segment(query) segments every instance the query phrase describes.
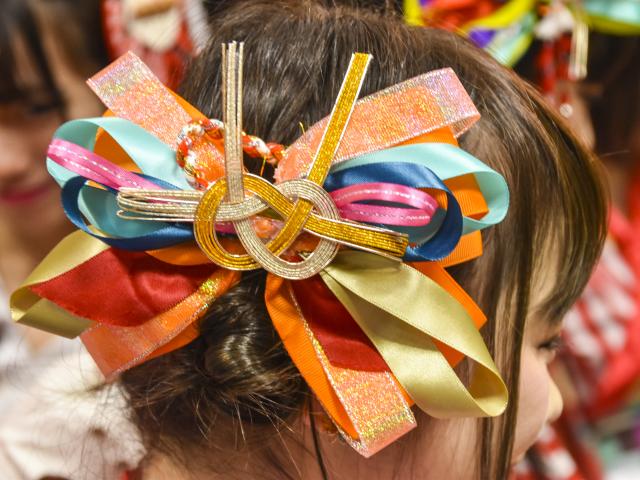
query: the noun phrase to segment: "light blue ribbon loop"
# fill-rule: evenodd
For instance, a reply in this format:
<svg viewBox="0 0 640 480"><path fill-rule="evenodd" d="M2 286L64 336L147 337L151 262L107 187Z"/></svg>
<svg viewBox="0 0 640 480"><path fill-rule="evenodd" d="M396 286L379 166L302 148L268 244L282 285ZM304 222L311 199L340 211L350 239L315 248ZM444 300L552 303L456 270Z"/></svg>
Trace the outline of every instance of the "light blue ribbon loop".
<svg viewBox="0 0 640 480"><path fill-rule="evenodd" d="M508 188L502 176L471 155L456 146L444 143L424 143L395 147L363 155L333 166L328 179L343 177L348 168L353 172L365 167L388 171L404 178L401 183L411 186L412 174L403 173L407 166L418 168L436 178L428 186L444 189L451 199L451 212L439 217L427 228L412 233L414 241L419 238L418 246L408 248L405 259L435 260L444 257L457 243L460 236L482 229L500 222L506 214L509 201ZM64 188L77 174L47 158L47 166L50 173L63 188L66 208L79 228L89 231L81 216L108 236L119 240L110 242L116 246L138 250L157 248L185 241L188 235L185 227L165 222L148 222L137 220L125 220L117 216L118 209L114 191L98 189L75 179L73 188ZM130 121L114 117L102 117L67 122L56 131L55 137L74 143L89 150L93 150L98 129L104 129L120 146L147 177L164 188L191 189L175 159L175 152L152 134ZM430 185L469 173L474 174L490 211L481 219L463 217L455 200L444 184ZM414 185L418 189L426 185Z"/></svg>
<svg viewBox="0 0 640 480"><path fill-rule="evenodd" d="M85 186L87 180L79 175L68 180L62 188L62 200L63 208L67 216L74 225L88 234L113 247L126 250L137 251L153 250L167 247L188 241L193 240L193 232L189 226L162 222L159 227L153 231L127 237L113 237L101 235L92 230L86 222L79 207L80 192Z"/></svg>
<svg viewBox="0 0 640 480"><path fill-rule="evenodd" d="M423 166L431 170L443 181L467 174L474 174L483 195L490 211L481 219L475 219L468 217L463 217L463 235L492 226L502 221L506 215L509 203L509 191L506 182L502 176L475 157L456 146L444 143L422 143L401 146L363 155L348 161L337 164L331 169L331 173L336 173L346 169L364 165L372 165L378 163L411 163Z"/></svg>
<svg viewBox="0 0 640 480"><path fill-rule="evenodd" d="M186 181L184 173L175 160L175 151L143 128L125 119L114 117L100 117L66 122L56 132L54 137L72 142L89 150L93 150L96 135L99 128L104 129L123 149L144 174L160 179L181 189L192 190ZM78 175L47 158L47 167L50 173L62 187L67 180Z"/></svg>
<svg viewBox="0 0 640 480"><path fill-rule="evenodd" d="M65 140L93 151L98 129L102 128L114 139L146 176L154 181L161 180L169 188L191 189L186 180L183 172L175 161L175 152L156 137L139 126L125 119L114 117L101 117L68 121L56 131L54 138ZM70 190L77 193L77 207L89 223L108 235L125 239L141 238L148 239L156 232L174 231L169 223L125 220L117 216L118 208L114 191L100 189L83 184L79 187ZM47 163L48 170L55 180L63 187L72 179L78 175L48 158ZM180 239L184 239L184 233L179 232ZM66 199L68 203L76 200Z"/></svg>

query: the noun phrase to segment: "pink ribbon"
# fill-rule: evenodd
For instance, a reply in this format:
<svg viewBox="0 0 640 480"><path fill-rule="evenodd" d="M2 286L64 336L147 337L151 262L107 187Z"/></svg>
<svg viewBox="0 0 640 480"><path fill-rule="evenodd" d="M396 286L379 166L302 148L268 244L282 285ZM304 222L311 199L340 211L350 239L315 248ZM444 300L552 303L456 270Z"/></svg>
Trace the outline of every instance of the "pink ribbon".
<svg viewBox="0 0 640 480"><path fill-rule="evenodd" d="M332 197L342 216L350 220L370 223L412 227L419 227L427 225L431 220L438 206L437 201L430 195L420 190L402 185L389 183L364 183L347 187L331 192ZM404 204L411 208L395 207L358 203L364 201L391 202L395 204Z"/></svg>
<svg viewBox="0 0 640 480"><path fill-rule="evenodd" d="M425 226L429 223L438 206L436 200L428 194L417 189L396 184L384 183L368 183L349 186L330 193L343 217L353 221L361 221L369 223L413 227ZM61 166L88 179L116 190L122 187L131 187L145 189L156 189L161 188L152 182L114 164L97 154L77 145L61 139L54 139L48 148L48 157ZM411 208L394 207L357 203L364 201L389 202L406 205ZM234 233L233 226L221 223L215 229L222 233Z"/></svg>
<svg viewBox="0 0 640 480"><path fill-rule="evenodd" d="M159 189L157 185L137 175L114 164L103 157L80 146L61 139L54 139L49 146L47 154L51 160L65 168L81 176L116 190L122 187L128 187L144 189Z"/></svg>

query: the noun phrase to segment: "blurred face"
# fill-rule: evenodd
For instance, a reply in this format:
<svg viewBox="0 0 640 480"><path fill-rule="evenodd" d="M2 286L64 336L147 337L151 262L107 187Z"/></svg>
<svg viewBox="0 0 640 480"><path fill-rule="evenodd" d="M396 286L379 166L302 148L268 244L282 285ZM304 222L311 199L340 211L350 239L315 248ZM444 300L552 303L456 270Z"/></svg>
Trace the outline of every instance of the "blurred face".
<svg viewBox="0 0 640 480"><path fill-rule="evenodd" d="M572 81L559 81L557 87L559 91L567 93L568 102L558 106L560 112L572 129L575 135L590 149L594 148L595 144L595 133L588 105L583 94L581 93L579 84Z"/></svg>
<svg viewBox="0 0 640 480"><path fill-rule="evenodd" d="M44 31L42 42L52 47L46 49L51 70L62 97L62 105L42 82L37 67L21 38L16 38L14 48L18 76L23 91L27 92L27 99L0 105L0 203L0 235L16 234L23 242L38 238L44 232L59 232L70 228L60 205L59 190L47 172L45 162L47 147L55 130L64 120L84 116L95 116L101 113L100 105L84 83L84 78L66 62L55 42L47 38L48 34ZM60 238L55 233L58 238L51 238L53 244Z"/></svg>

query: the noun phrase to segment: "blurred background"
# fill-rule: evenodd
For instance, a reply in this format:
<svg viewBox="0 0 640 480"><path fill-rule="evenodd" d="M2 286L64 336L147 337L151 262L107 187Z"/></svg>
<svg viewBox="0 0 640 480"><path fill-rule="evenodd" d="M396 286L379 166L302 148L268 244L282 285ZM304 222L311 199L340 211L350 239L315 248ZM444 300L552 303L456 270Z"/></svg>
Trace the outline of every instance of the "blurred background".
<svg viewBox="0 0 640 480"><path fill-rule="evenodd" d="M179 89L187 61L207 44L209 19L221 13L228 4L252 0L4 0L0 9L0 473L1 479L88 478L120 479L124 470L134 470L143 453L136 435L123 416L119 396L95 393L103 380L78 341L57 338L12 324L8 304L9 293L16 289L51 248L72 229L60 206L58 189L46 171L44 157L51 136L61 123L74 118L102 115L103 108L85 84L86 79L128 50L135 52L169 88ZM401 16L412 25L447 29L464 36L536 86L604 163L611 192L609 236L601 259L584 294L565 319L563 349L552 367L565 399L565 412L555 424L547 427L526 459L514 468L514 479L571 480L640 479L640 0L510 0L468 0L330 1L370 8Z"/></svg>
<svg viewBox="0 0 640 480"><path fill-rule="evenodd" d="M539 1L495 1L433 0L403 2L403 12L408 22L451 30L465 36L536 86L567 121L585 144L595 151L605 166L612 199L609 217L609 235L602 256L584 293L565 319L563 335L564 347L553 366L553 373L563 393L565 408L561 418L545 430L525 461L516 467L515 477L521 479L640 479L640 365L639 348L640 320L638 278L640 274L640 246L638 239L640 220L640 2L627 0Z"/></svg>

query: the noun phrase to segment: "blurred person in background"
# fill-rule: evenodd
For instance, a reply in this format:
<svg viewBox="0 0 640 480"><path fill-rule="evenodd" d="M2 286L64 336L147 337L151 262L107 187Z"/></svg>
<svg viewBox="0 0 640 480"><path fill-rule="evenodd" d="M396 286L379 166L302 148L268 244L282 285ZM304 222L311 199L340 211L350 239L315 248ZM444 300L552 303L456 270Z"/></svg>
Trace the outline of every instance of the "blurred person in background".
<svg viewBox="0 0 640 480"><path fill-rule="evenodd" d="M48 143L57 127L66 120L102 115L102 104L85 84L85 80L109 62L109 54L120 54L114 46L121 43L131 25L140 37L149 38L144 26L161 21L153 15L165 13L178 2L146 13L146 20L120 19L123 28L117 29L112 16L107 15L107 2L62 0L5 0L0 11L0 366L0 474L6 480L47 478L110 479L135 464L140 456L136 433L129 426L120 394L112 388L90 391L103 382L103 378L78 340L62 340L11 324L7 293L16 289L34 267L57 242L72 230L59 202L59 192L46 170L45 160ZM160 34L157 41L161 46L147 45L148 54L161 58L173 44L162 43ZM168 74L179 66L175 62L171 65L155 62ZM128 8L145 3L127 1ZM102 28L108 22L112 29Z"/></svg>
<svg viewBox="0 0 640 480"><path fill-rule="evenodd" d="M174 90L178 88L184 75L184 68L189 59L203 47L209 36L208 16L221 11L229 5L239 0L101 0L102 22L107 52L112 61L131 50L143 60L163 83Z"/></svg>
<svg viewBox="0 0 640 480"><path fill-rule="evenodd" d="M566 369L570 382L566 382L568 394L575 400L569 404L563 427L579 439L586 432L599 451L607 478L637 478L640 474L638 455L640 448L640 427L638 393L640 368L640 4L635 3L637 32L632 36L609 30L591 33L589 40L589 58L587 76L576 87L587 107L593 127L594 149L605 165L608 173L612 204L610 209L609 236L602 258L584 294L568 318L567 346L559 365Z"/></svg>
<svg viewBox="0 0 640 480"><path fill-rule="evenodd" d="M104 109L98 99L85 84L86 80L113 59L130 49L134 50L168 81L182 68L176 59L186 62L195 49L196 42L187 33L203 27L194 20L187 22L186 11L198 10L199 3L155 0L102 1L40 0L21 1L7 0L0 11L0 141L3 150L0 156L0 282L4 291L13 291L57 241L71 231L71 225L66 219L58 200L59 193L47 172L44 160L48 144L55 129L66 120L101 115ZM202 22L204 14L197 11L192 16ZM6 307L1 307L0 317L7 317ZM161 32L157 30L158 23L166 28ZM198 29L199 35L207 34Z"/></svg>
<svg viewBox="0 0 640 480"><path fill-rule="evenodd" d="M72 229L58 202L59 193L46 171L44 159L51 135L63 120L77 117L99 115L102 107L84 83L84 79L107 61L99 33L100 29L95 28L98 12L96 2L47 1L39 2L7 0L0 11L0 143L2 149L0 155L0 287L5 293L15 289L50 248ZM9 320L8 304L5 299L0 306L0 319ZM28 339L29 347L35 347L44 341L29 334Z"/></svg>
<svg viewBox="0 0 640 480"><path fill-rule="evenodd" d="M136 465L143 453L135 430L130 427L122 396L115 387L101 388L104 378L78 340L61 339L11 323L7 293L16 289L51 247L73 230L60 205L58 189L47 172L45 161L48 144L57 127L69 119L102 115L104 107L84 82L112 60L128 50L133 50L148 62L158 75L175 88L181 78L184 65L208 35L206 13L200 0L4 0L0 12L0 406L0 477L4 480L52 478L114 480L123 471Z"/></svg>
<svg viewBox="0 0 640 480"><path fill-rule="evenodd" d="M554 368L565 399L565 410L555 429L547 428L533 451L539 479L565 479L636 478L640 473L640 463L636 457L640 446L638 411L638 380L640 376L640 225L640 44L640 3L623 0L609 2L585 2L587 18L581 18L579 10L573 24L567 22L563 30L559 16L569 14L569 10L546 8L542 22L538 23L536 39L515 68L518 73L536 84L555 105L585 143L595 151L606 167L610 189L609 234L601 259L581 297L567 316L563 334L565 345ZM576 43L575 38L581 20L592 30L583 36L585 54L582 75L576 76L571 70ZM567 468L569 456L558 453L563 442L573 458L575 469Z"/></svg>

